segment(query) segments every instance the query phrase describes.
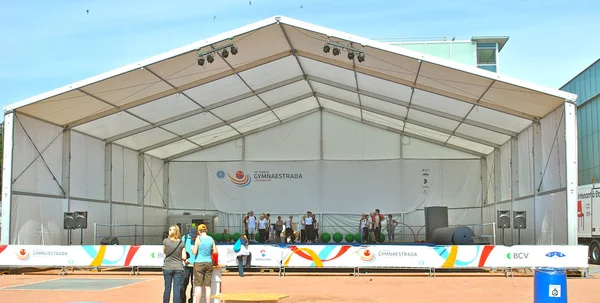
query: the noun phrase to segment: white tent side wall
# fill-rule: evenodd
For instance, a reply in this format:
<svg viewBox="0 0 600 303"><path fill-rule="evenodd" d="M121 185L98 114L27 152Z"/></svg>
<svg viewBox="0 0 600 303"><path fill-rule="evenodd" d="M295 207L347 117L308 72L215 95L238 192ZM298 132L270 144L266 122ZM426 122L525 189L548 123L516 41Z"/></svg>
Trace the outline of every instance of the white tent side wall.
<svg viewBox="0 0 600 303"><path fill-rule="evenodd" d="M164 197L164 165L162 160L143 154L143 166L139 165L137 152L72 131L63 132L61 128L18 113L14 117L14 146L12 172L12 197L10 210L10 244L46 245L59 244L68 244L67 232L63 228L63 212L88 211L88 228L83 231L83 244L94 244L94 223L99 224L96 237L96 244L105 236L118 236L121 244L141 243L144 234L144 242L157 243L162 239L166 224L166 201ZM79 244L81 236L78 229L73 232L72 244ZM138 181L140 174L143 179L142 187L138 189ZM138 192L142 192L143 205L138 198ZM141 225L156 225L156 227L146 227L143 232ZM109 224L126 226L109 228Z"/></svg>

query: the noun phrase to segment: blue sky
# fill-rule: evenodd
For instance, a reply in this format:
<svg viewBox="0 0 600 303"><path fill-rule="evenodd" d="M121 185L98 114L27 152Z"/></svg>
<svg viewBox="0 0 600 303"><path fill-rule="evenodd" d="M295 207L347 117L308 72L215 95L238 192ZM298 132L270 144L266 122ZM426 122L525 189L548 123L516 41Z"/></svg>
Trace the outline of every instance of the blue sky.
<svg viewBox="0 0 600 303"><path fill-rule="evenodd" d="M462 0L397 1L311 0L250 0L223 0L219 1L189 0L153 1L124 0L117 1L56 0L52 1L0 1L0 105L3 106L88 77L275 15L281 15L370 38L453 37L462 40L478 35L510 35L510 40L500 54L501 74L551 87L558 88L600 57L600 21L600 0L520 0L516 1Z"/></svg>

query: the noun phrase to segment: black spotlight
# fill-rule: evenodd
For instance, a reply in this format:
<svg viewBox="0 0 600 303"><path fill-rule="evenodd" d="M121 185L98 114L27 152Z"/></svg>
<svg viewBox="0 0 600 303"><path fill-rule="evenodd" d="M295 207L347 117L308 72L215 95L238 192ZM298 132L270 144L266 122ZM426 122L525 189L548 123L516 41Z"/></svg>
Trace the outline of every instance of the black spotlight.
<svg viewBox="0 0 600 303"><path fill-rule="evenodd" d="M223 49L222 54L221 54L223 58L227 58L229 55L229 51L228 53L227 49Z"/></svg>
<svg viewBox="0 0 600 303"><path fill-rule="evenodd" d="M330 47L329 45L325 45L323 48L323 52L327 54L328 53L330 52Z"/></svg>
<svg viewBox="0 0 600 303"><path fill-rule="evenodd" d="M358 61L362 63L365 59L365 57L364 53L359 53L357 57Z"/></svg>
<svg viewBox="0 0 600 303"><path fill-rule="evenodd" d="M232 45L231 47L231 51L230 49L232 55L236 55L238 52L238 51L237 47L236 47Z"/></svg>
<svg viewBox="0 0 600 303"><path fill-rule="evenodd" d="M334 47L332 51L332 53L334 56L338 56L340 53L340 49L336 47Z"/></svg>
<svg viewBox="0 0 600 303"><path fill-rule="evenodd" d="M207 59L206 59L209 63L213 63L214 62L214 58L212 54L208 54L210 55L207 55Z"/></svg>
<svg viewBox="0 0 600 303"><path fill-rule="evenodd" d="M355 55L352 51L349 51L348 54L348 58L349 60L353 60Z"/></svg>
<svg viewBox="0 0 600 303"><path fill-rule="evenodd" d="M197 58L198 65L203 66L205 62L205 59L204 58L200 56L200 57Z"/></svg>

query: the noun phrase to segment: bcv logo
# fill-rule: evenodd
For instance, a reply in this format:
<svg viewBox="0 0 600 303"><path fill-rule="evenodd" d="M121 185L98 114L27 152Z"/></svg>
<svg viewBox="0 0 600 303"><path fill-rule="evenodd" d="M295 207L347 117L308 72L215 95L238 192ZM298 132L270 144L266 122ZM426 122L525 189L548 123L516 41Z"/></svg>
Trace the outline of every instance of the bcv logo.
<svg viewBox="0 0 600 303"><path fill-rule="evenodd" d="M529 254L530 253L509 253L506 255L507 259L527 259Z"/></svg>
<svg viewBox="0 0 600 303"><path fill-rule="evenodd" d="M554 252L550 252L545 255L546 257L555 258L561 258L566 256L565 254L561 252L553 251Z"/></svg>

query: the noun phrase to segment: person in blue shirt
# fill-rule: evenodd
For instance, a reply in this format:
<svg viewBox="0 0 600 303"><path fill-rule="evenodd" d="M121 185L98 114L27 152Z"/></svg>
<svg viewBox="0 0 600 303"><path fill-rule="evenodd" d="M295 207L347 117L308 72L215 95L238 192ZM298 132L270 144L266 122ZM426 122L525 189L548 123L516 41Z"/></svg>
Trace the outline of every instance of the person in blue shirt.
<svg viewBox="0 0 600 303"><path fill-rule="evenodd" d="M196 296L196 303L200 303L200 299L202 294L202 288L205 287L205 293L206 303L211 303L211 292L213 265L212 254L217 252L216 245L212 237L207 235L208 228L203 224L198 225L199 236L196 238L194 247L192 252L195 256L194 265L194 279L193 277L194 293Z"/></svg>
<svg viewBox="0 0 600 303"><path fill-rule="evenodd" d="M184 241L185 248L187 255L187 259L185 262L184 270L181 288L180 287L181 293L181 303L186 303L187 292L188 285L193 285L193 269L195 257L193 250L198 233L197 228L191 228L188 234L185 235L182 240ZM193 288L190 294L189 299L187 301L189 303L193 303Z"/></svg>

